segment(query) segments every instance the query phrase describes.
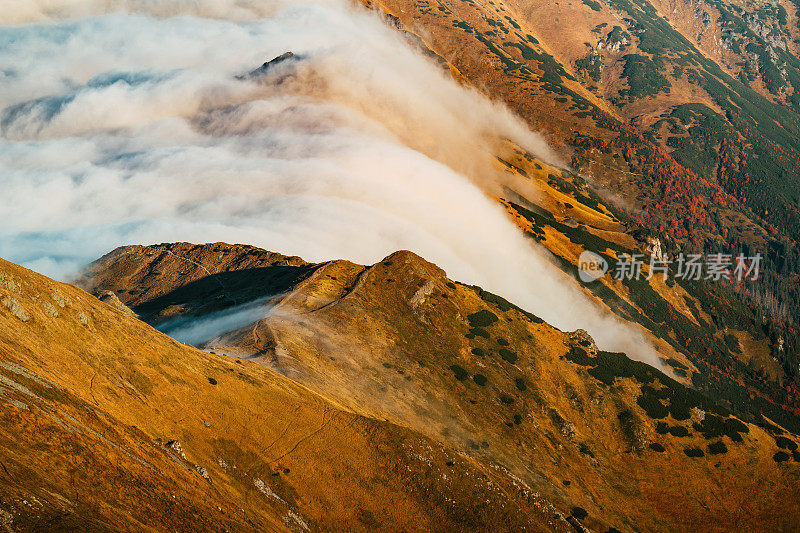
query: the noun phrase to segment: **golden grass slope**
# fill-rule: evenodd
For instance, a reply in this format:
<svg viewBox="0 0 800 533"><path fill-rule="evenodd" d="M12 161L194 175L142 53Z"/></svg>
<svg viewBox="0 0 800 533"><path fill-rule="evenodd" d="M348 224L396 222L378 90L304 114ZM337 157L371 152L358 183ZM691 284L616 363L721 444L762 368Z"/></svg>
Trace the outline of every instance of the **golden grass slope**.
<svg viewBox="0 0 800 533"><path fill-rule="evenodd" d="M706 399L682 417L677 406L690 391L646 365L631 362L624 355L599 352L585 335L563 333L498 297L450 280L442 270L409 252L398 252L368 268L341 260L312 266L314 271L273 299L271 310L261 319L215 339L207 349L245 355L300 382L342 409L411 429L513 477L554 504L563 514L588 512L581 524L595 530L663 530L680 531L789 528L800 515L797 483L800 463L795 459L779 462L774 457L781 451L776 436L759 427L742 424ZM130 272L148 269L141 247L114 251L115 262L102 259L89 280L94 290L106 290ZM165 249L179 250L199 265L213 264L212 250L225 245L194 246L185 244L153 246L150 257L162 257ZM714 420L743 429L718 435L708 429ZM652 414L652 396L664 392L666 414ZM192 293L173 291L189 298L182 305L196 309ZM264 251L267 264L275 256ZM200 286L213 287L211 278Z"/></svg>
<svg viewBox="0 0 800 533"><path fill-rule="evenodd" d="M187 531L372 530L567 530L569 525L552 507L503 472L405 428L350 412L259 364L210 354L177 343L144 323L74 287L55 282L0 259L0 518L8 530Z"/></svg>

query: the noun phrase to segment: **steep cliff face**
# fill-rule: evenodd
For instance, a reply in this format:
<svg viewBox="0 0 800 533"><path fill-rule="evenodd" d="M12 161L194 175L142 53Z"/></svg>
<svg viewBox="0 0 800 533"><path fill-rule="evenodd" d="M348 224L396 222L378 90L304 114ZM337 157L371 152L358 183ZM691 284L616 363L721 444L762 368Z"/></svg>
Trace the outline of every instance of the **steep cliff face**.
<svg viewBox="0 0 800 533"><path fill-rule="evenodd" d="M229 303L211 312L196 314L200 301L221 301L227 279L247 278L249 270L260 273L259 286L270 285L282 271L271 252L220 245L196 246L183 244L118 250L95 265L83 284L92 291L116 290L125 297L131 291L156 295L153 300L139 299L133 310L148 309L151 317L161 316L153 301L191 311L195 324L206 324L208 338L194 337L208 351L239 356L276 370L346 410L411 429L479 461L500 468L591 529L699 529L711 515L723 530L742 520L740 510L747 507L751 527L785 527L799 511L784 508L796 490L790 480L800 465L786 448L797 438L774 425L748 425L712 400L648 366L618 354L599 351L585 332L563 333L493 294L449 280L442 270L409 252L398 252L369 267L338 261L314 265L297 265L309 274L282 286L281 293L265 300L256 291L250 295L261 305L253 314L237 314L248 302ZM139 289L117 283L133 272L152 271L153 264L168 274L174 260L206 265L219 253L226 257L241 255L253 258L249 268L231 267L186 284L210 289L203 293L172 285L166 294L154 274ZM185 255L163 262L166 250ZM208 326L215 321L230 328L226 333ZM769 479L772 490L764 489L762 480ZM154 324L170 325L157 317Z"/></svg>

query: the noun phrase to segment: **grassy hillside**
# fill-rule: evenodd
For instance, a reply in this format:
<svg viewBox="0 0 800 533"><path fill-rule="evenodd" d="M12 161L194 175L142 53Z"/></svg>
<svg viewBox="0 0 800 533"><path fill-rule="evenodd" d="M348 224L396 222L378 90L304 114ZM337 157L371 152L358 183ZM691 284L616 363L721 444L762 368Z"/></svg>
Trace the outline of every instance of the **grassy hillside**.
<svg viewBox="0 0 800 533"><path fill-rule="evenodd" d="M419 33L426 49L451 62L459 77L509 105L535 129L544 132L576 170L635 221L668 238L685 251L764 254L762 281L746 289L736 287L736 299L753 307L760 320L784 337L794 337L800 304L798 225L800 118L797 105L798 61L798 21L794 4L709 2L703 5L625 0L574 2L507 1L409 2L402 0L384 0L374 5L387 12L395 25ZM794 374L800 362L795 351L789 358L779 357Z"/></svg>
<svg viewBox="0 0 800 533"><path fill-rule="evenodd" d="M443 271L409 252L399 252L370 267L340 261L306 266L312 272L283 286L260 317L206 343L206 350L243 356L280 372L346 409L365 417L412 429L452 449L505 471L592 529L699 529L712 515L722 530L742 521L744 508L751 528L779 528L790 523L799 510L785 507L793 498L800 457L787 449L798 439L775 423L752 425L707 396L623 355L600 351L585 333L563 333L493 294L449 280ZM140 274L156 270L164 274L166 295L153 298L194 313L200 301L218 300L226 280L244 278L252 271L260 273L259 285L271 283L270 272L283 276L274 254L240 246L176 244L149 248L137 247L118 250L95 264L86 286L96 291L117 290L124 302L129 290L161 294L160 276ZM194 266L185 285L173 287L175 259L165 260L166 249ZM221 253L224 264L237 265L245 257L249 267L212 270ZM151 301L139 299L133 310L146 309L154 317ZM259 254L264 258L264 270L257 266ZM237 308L229 303L216 310Z"/></svg>
<svg viewBox="0 0 800 533"><path fill-rule="evenodd" d="M16 531L95 530L99 531L332 530L347 524L355 530L570 530L565 516L502 469L408 429L379 419L364 417L256 363L206 353L176 342L129 315L103 303L79 289L53 281L0 260L0 398L2 426L0 433L0 514L6 527Z"/></svg>

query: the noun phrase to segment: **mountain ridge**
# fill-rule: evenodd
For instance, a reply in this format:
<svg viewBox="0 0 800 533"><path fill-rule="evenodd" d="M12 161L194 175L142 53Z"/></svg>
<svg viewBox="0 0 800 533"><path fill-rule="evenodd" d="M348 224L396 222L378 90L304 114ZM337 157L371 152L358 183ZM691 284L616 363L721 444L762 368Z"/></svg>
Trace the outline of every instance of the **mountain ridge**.
<svg viewBox="0 0 800 533"><path fill-rule="evenodd" d="M207 350L247 357L281 373L355 412L404 426L503 466L526 485L534 486L556 505L577 506L589 513L582 523L591 529L606 527L698 528L706 511L681 499L686 490L712 508L721 530L743 505L753 510L753 527L772 514L730 493L724 498L714 487L726 486L726 477L747 468L758 469L749 478L782 478L772 468L794 468L794 462L776 462L781 449L772 443L788 433L775 426L745 424L705 396L626 356L600 351L584 333L562 333L502 299L478 288L449 281L441 270L409 252L398 252L368 268L341 261L327 262L263 308L263 312L204 345ZM121 262L94 273L97 291L106 290L108 282L142 266L136 262L148 255L116 253ZM192 261L218 245L190 247ZM638 510L620 508L635 492ZM654 471L662 459L676 471ZM772 497L763 495L757 506L766 510ZM782 500L791 487L785 484L774 501ZM752 453L760 459L748 464L744 457ZM720 505L728 496L737 502ZM688 516L676 515L677 508Z"/></svg>

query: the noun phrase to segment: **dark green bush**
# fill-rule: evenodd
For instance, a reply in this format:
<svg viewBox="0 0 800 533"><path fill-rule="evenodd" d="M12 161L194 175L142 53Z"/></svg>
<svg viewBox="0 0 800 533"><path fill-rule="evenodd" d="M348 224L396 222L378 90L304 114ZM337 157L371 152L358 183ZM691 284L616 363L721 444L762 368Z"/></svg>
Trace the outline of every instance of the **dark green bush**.
<svg viewBox="0 0 800 533"><path fill-rule="evenodd" d="M726 453L728 450L726 445L721 441L713 443L708 446L709 454L716 455Z"/></svg>
<svg viewBox="0 0 800 533"><path fill-rule="evenodd" d="M594 11L598 11L597 12L601 11L602 7L600 3L594 0L583 0L583 3L589 7Z"/></svg>
<svg viewBox="0 0 800 533"><path fill-rule="evenodd" d="M686 427L682 426L674 426L669 429L669 432L672 436L677 437L685 437L689 435L689 433Z"/></svg>
<svg viewBox="0 0 800 533"><path fill-rule="evenodd" d="M686 448L685 447L684 452L688 457L699 458L697 457L702 457L705 455L703 451L699 448Z"/></svg>
<svg viewBox="0 0 800 533"><path fill-rule="evenodd" d="M473 328L487 327L498 321L498 317L493 313L487 310L482 310L475 313L468 315L467 319Z"/></svg>
<svg viewBox="0 0 800 533"><path fill-rule="evenodd" d="M773 456L773 460L776 462L785 462L789 460L790 456L790 455L785 452L781 451L779 451Z"/></svg>
<svg viewBox="0 0 800 533"><path fill-rule="evenodd" d="M505 348L500 348L499 353L502 359L512 364L514 364L518 360L518 356L513 352Z"/></svg>
<svg viewBox="0 0 800 533"><path fill-rule="evenodd" d="M467 337L471 339L477 337L482 337L487 339L491 338L489 334L484 328L478 327L473 327L467 335Z"/></svg>
<svg viewBox="0 0 800 533"><path fill-rule="evenodd" d="M711 413L707 413L702 423L698 424L694 424L694 428L702 433L705 438L710 440L725 435L735 442L740 442L743 440L740 433L748 433L749 429L746 425L737 419L732 417L726 419Z"/></svg>
<svg viewBox="0 0 800 533"><path fill-rule="evenodd" d="M463 367L454 364L449 367L453 372L456 379L460 381L464 381L469 377L469 373Z"/></svg>
<svg viewBox="0 0 800 533"><path fill-rule="evenodd" d="M741 350L739 341L734 335L730 334L725 334L724 339L725 343L732 352L741 353Z"/></svg>
<svg viewBox="0 0 800 533"><path fill-rule="evenodd" d="M580 507L577 506L572 508L571 513L572 516L579 520L583 520L584 519L588 516L588 512L584 509Z"/></svg>

